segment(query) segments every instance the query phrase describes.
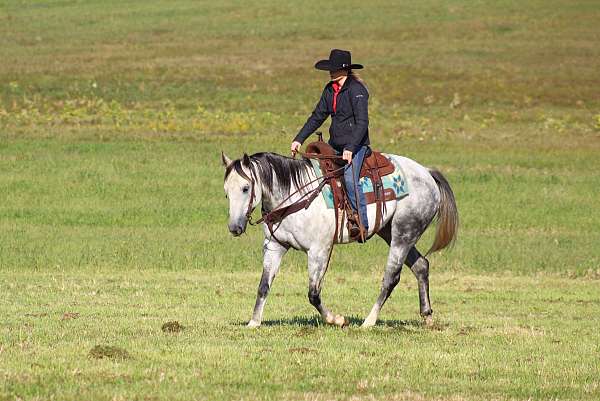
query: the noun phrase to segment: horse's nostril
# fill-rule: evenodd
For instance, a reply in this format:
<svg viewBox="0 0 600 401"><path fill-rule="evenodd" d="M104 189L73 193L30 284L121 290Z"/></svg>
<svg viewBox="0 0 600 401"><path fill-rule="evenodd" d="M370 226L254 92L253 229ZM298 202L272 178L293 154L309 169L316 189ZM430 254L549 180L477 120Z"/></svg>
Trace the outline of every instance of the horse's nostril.
<svg viewBox="0 0 600 401"><path fill-rule="evenodd" d="M234 235L234 236L238 236L242 234L243 232L243 228L238 225L234 225L236 226L230 226L229 229L230 233Z"/></svg>

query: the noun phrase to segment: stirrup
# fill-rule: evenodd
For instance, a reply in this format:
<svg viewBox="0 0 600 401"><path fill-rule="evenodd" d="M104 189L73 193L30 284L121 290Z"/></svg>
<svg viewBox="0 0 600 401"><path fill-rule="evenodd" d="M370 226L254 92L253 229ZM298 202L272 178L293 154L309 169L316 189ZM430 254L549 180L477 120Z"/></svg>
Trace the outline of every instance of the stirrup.
<svg viewBox="0 0 600 401"><path fill-rule="evenodd" d="M366 243L369 238L368 235L368 230L363 227L361 227L361 233L356 239L357 242L360 243Z"/></svg>
<svg viewBox="0 0 600 401"><path fill-rule="evenodd" d="M355 241L360 243L364 243L367 241L368 237L367 238L368 233L366 229L361 225L354 221L350 221L349 231L349 235L351 239Z"/></svg>

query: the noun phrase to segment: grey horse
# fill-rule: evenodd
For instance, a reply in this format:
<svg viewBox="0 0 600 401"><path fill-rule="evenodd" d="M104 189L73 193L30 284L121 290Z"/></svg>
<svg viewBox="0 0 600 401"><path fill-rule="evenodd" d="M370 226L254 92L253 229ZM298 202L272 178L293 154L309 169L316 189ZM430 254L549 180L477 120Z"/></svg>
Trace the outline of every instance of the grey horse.
<svg viewBox="0 0 600 401"><path fill-rule="evenodd" d="M458 213L453 192L444 176L438 170L430 170L408 158L389 154L400 164L411 192L402 199L387 201L380 230L376 234L385 240L390 248L379 296L362 326L369 327L375 325L382 307L399 281L403 263L410 267L418 282L420 313L427 324L432 324L432 310L429 297L429 263L426 256L451 244L456 238L458 227ZM309 285L308 298L326 323L341 326L347 325L348 321L344 316L332 313L321 301L320 293L334 242L335 218L333 209L328 209L323 197L318 195L309 207L286 217L276 226L274 237L264 223L263 268L253 314L247 326L256 327L261 325L265 302L284 255L291 248L304 251L308 258ZM222 162L225 168L224 190L229 201L229 230L236 237L245 232L251 212L261 203L263 212L269 212L301 187L285 204L290 204L318 185L314 171L307 159L298 160L271 153L258 153L233 160L222 153ZM438 221L434 243L424 257L414 246L436 216ZM369 221L374 221L376 211L374 203L367 208ZM340 243L348 243L352 241L345 232Z"/></svg>

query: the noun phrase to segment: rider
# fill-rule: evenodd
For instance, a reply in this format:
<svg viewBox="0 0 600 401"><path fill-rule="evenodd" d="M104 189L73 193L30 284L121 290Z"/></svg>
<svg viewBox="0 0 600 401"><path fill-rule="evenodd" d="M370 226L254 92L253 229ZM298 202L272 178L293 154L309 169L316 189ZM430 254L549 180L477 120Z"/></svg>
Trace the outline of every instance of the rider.
<svg viewBox="0 0 600 401"><path fill-rule="evenodd" d="M365 197L359 182L360 171L364 158L370 154L368 128L368 103L369 93L363 81L354 73L352 69L362 69L363 65L351 63L351 52L333 48L328 59L318 61L315 65L315 69L329 71L331 80L325 87L320 99L311 115L294 139L291 145L292 152L297 152L304 141L331 115L332 119L329 131L330 135L329 144L349 163L344 170L344 179L348 196L353 209L359 213L361 222L364 228L363 239L368 231L368 222ZM360 229L354 222L351 232L352 238L361 238ZM359 199L358 206L355 194L356 187Z"/></svg>

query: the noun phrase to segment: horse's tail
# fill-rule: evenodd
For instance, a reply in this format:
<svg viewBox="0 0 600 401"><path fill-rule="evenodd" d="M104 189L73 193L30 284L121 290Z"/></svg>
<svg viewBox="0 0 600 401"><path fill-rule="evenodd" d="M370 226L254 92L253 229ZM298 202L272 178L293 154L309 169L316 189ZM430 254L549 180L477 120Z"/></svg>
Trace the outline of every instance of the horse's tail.
<svg viewBox="0 0 600 401"><path fill-rule="evenodd" d="M452 245L456 239L459 223L459 218L455 198L452 190L448 182L441 172L434 170L430 170L430 173L436 182L440 191L441 198L437 213L437 227L434 242L426 255L443 249L449 245Z"/></svg>

